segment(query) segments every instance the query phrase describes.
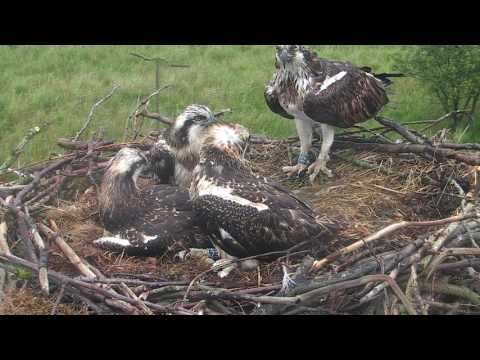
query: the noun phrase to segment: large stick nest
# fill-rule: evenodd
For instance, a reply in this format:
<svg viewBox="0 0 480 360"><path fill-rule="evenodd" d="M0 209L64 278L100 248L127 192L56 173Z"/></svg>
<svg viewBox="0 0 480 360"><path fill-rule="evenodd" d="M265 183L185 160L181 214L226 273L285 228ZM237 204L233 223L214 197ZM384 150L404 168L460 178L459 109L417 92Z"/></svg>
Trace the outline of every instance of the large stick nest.
<svg viewBox="0 0 480 360"><path fill-rule="evenodd" d="M252 145L248 156L254 170L281 183L312 203L318 215L342 220L346 225L337 238L328 245L329 253L333 253L370 235L393 223L402 221L417 222L447 218L456 215L462 207L462 201L474 188L475 167L451 160L439 163L414 154L396 155L336 148L329 165L336 172L333 179L322 178L312 187L305 178L287 179L281 170L281 166L290 165L294 159L297 148L287 141ZM209 269L209 265L194 258L179 262L167 255L154 258L136 258L104 251L92 245L93 241L102 236L103 229L98 216L96 187L92 182L101 178L102 168L87 175L78 170L83 166L71 162L67 171L77 171L78 175L67 177L53 199L37 208L33 215L36 221L54 220L59 228L58 234L67 242L77 255L98 270L107 278L125 278L151 282L162 282L182 285L157 286L129 286L136 295L146 292L146 300L174 307L182 300L192 280ZM228 293L270 295L276 298L286 269L291 273L302 261L303 254L262 264L256 272L243 272L237 269L226 279L221 280L212 272L204 274L189 290L189 298L183 302L182 308L194 312L219 313L245 313L258 312L255 301L248 298L211 295L215 288ZM329 292L318 298L314 305L305 306L289 305L283 313L299 312L310 313L344 313L387 312L394 313L405 312L405 308L392 292L382 293L364 306L356 306L360 297L374 287L370 285ZM318 273L307 273L305 281L328 278L372 260L392 252L399 252L414 241L436 231L438 227L408 227L332 261ZM442 288L434 293L424 285L417 285L418 290L430 305L428 313L465 312L479 312L471 293L463 294L461 290L478 288L478 279L464 268L441 275ZM72 294L63 296L61 306L48 298L40 304L32 300L40 295L35 276L31 275L25 282L28 289L8 296L1 311L12 313L48 313L55 307L57 313L86 313L92 310ZM79 275L77 269L54 243L49 242L48 270L52 270L73 278ZM397 279L404 290L410 275L408 267ZM23 254L22 243L18 240L10 247L13 253ZM266 305L261 308L268 313L280 312L274 305ZM154 139L150 138L134 146L149 147ZM464 256L448 258L452 263L469 257ZM411 301L420 313L419 302L412 296ZM151 184L151 180L142 179L142 187ZM360 275L381 273L381 268ZM60 291L60 286L52 285L51 292ZM48 186L48 181L44 179L39 187ZM106 163L102 155L97 159L99 163ZM447 285L459 287L450 291ZM10 239L15 239L15 234L10 233ZM120 311L110 308L111 313ZM387 302L389 307L382 306Z"/></svg>

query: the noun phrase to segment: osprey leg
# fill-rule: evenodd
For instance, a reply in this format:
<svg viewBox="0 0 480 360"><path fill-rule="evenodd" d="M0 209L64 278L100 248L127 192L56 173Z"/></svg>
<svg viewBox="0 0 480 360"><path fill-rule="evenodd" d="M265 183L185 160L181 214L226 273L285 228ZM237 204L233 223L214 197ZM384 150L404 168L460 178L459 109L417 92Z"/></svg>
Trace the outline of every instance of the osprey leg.
<svg viewBox="0 0 480 360"><path fill-rule="evenodd" d="M322 136L322 144L320 153L317 160L308 168L308 173L312 175L310 175L310 182L313 183L320 171L329 177L333 176L332 172L327 168L327 164L330 158L329 153L334 141L335 132L335 128L329 125L325 124L321 124Z"/></svg>
<svg viewBox="0 0 480 360"><path fill-rule="evenodd" d="M313 132L313 126L312 122L306 119L302 119L296 118L295 121L296 126L300 141L300 146L301 150L297 165L293 166L287 166L282 168L282 171L286 173L290 177L297 175L299 175L304 171L305 171L310 164L309 157L309 152L312 146Z"/></svg>

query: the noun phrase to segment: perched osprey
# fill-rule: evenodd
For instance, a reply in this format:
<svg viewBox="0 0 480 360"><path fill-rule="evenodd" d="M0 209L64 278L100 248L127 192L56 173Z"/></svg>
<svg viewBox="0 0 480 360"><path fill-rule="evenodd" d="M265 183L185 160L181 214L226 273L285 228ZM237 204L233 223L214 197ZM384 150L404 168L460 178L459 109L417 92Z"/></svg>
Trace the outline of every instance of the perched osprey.
<svg viewBox="0 0 480 360"><path fill-rule="evenodd" d="M391 84L389 77L404 76L400 74L372 74L371 69L366 67L359 68L347 62L329 61L318 57L316 53L302 46L294 45L283 45L277 47L276 56L276 71L271 82L266 86L265 97L267 104L272 111L288 119L294 119L300 140L301 152L296 166L282 168L290 176L302 172L307 168L312 183L321 171L331 178L332 172L326 167L329 160L329 152L334 140L335 127L347 128L374 117L389 101L384 87ZM322 144L320 153L317 160L312 165L309 155L312 143L313 123L321 123L322 137Z"/></svg>
<svg viewBox="0 0 480 360"><path fill-rule="evenodd" d="M192 173L199 159L200 135L200 130L203 129L200 125L216 122L214 114L208 107L201 105L190 105L178 116L170 127L168 138L168 143L175 156L175 183L183 189L188 189L192 179Z"/></svg>
<svg viewBox="0 0 480 360"><path fill-rule="evenodd" d="M143 171L148 170L149 159L148 154L136 149L122 148L111 161L103 177L99 195L100 212L105 228L110 234L93 242L97 245L110 250L123 251L130 255L143 256L152 256L161 254L167 251L178 251L187 248L205 248L213 246L207 235L203 233L193 217L193 212L188 192L181 190L177 187L169 185L158 185L141 190L137 186L137 178Z"/></svg>
<svg viewBox="0 0 480 360"><path fill-rule="evenodd" d="M243 157L250 135L247 129L240 125L205 122L189 126L185 124L188 139L197 141L200 133L200 147L195 144L192 148L198 150L199 162L194 170L190 193L196 217L210 235L214 244L231 256L241 258L277 251L283 251L307 240L320 244L332 233L330 228L317 221L314 212L309 206L286 189L264 177L253 174Z"/></svg>

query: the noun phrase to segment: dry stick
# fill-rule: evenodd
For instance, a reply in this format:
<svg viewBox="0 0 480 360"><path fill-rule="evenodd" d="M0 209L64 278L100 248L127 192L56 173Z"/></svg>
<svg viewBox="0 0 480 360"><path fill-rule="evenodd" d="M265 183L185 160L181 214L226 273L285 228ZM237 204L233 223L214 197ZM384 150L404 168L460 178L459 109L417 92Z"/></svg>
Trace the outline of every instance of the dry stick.
<svg viewBox="0 0 480 360"><path fill-rule="evenodd" d="M343 282L323 287L295 297L297 299L297 303L304 303L308 301L314 299L319 297L317 296L323 295L335 290L343 290L354 287L362 286L372 282L388 282L388 283L396 295L400 299L410 315L415 315L417 314L410 302L403 293L394 279L393 279L387 275L381 274L374 275L368 275L358 279Z"/></svg>
<svg viewBox="0 0 480 360"><path fill-rule="evenodd" d="M418 281L417 264L411 264L411 275L408 282L407 287L406 293L407 297L411 297L412 299L416 300L421 311L422 315L428 315L428 308L425 303L420 291ZM410 292L410 296L409 295Z"/></svg>
<svg viewBox="0 0 480 360"><path fill-rule="evenodd" d="M86 277L92 279L97 277L82 261L74 251L63 239L58 233L53 231L42 223L39 223L38 226L41 231L52 240L53 240L60 249L65 255L68 259L82 275ZM52 219L51 221L52 228L54 223Z"/></svg>
<svg viewBox="0 0 480 360"><path fill-rule="evenodd" d="M166 85L161 88L155 91L141 102L134 111L133 115L134 119L141 115L142 116L154 119L166 125L170 125L174 122L172 120L160 114L156 113L152 113L147 110L149 102L150 102L151 98L157 95L162 91L173 86L171 85Z"/></svg>
<svg viewBox="0 0 480 360"><path fill-rule="evenodd" d="M130 113L125 122L124 133L123 139L124 143L126 140L127 142L130 123L132 123L132 120L138 108L140 100L140 96L138 96L136 102L136 106L134 110Z"/></svg>
<svg viewBox="0 0 480 360"><path fill-rule="evenodd" d="M21 191L27 185L13 185L11 186L0 186L0 196L2 196L4 197L12 194L18 191Z"/></svg>
<svg viewBox="0 0 480 360"><path fill-rule="evenodd" d="M59 168L67 163L72 161L76 156L70 157L65 158L54 164L47 167L35 175L34 180L28 184L25 188L20 191L17 195L14 202L15 207L20 207L26 194L35 188L39 184L42 177L51 172Z"/></svg>
<svg viewBox="0 0 480 360"><path fill-rule="evenodd" d="M33 194L28 194L25 197L24 201L23 201L25 206L26 205L30 203L34 203L36 201L42 196L39 195L46 190L42 191L42 192ZM58 183L59 178L57 175L52 177L46 179L46 180L42 185L42 186L47 188L48 189L52 187L57 183Z"/></svg>
<svg viewBox="0 0 480 360"><path fill-rule="evenodd" d="M6 221L2 218L0 222L0 253L5 253L9 255L11 255L7 240L7 226ZM0 269L0 304L2 301L5 293L4 292L4 287L6 282L8 278L8 272L4 269Z"/></svg>
<svg viewBox="0 0 480 360"><path fill-rule="evenodd" d="M431 246L431 251L435 253L439 251L447 242L447 241L451 240L450 236L458 227L461 223L452 223L444 229L444 234L438 237L434 240L435 239L430 237L429 242ZM473 203L470 203L465 206L463 210L464 214L467 214L473 211L475 208ZM429 255L422 260L422 264L424 269L428 267L431 261L432 257Z"/></svg>
<svg viewBox="0 0 480 360"><path fill-rule="evenodd" d="M371 242L378 240L399 230L409 227L429 227L445 225L453 222L457 222L476 217L476 215L460 215L444 219L431 221L413 222L404 221L390 225L374 234L353 244L341 249L321 260L315 261L312 267L312 270L318 270L322 268L327 264L345 255L350 253Z"/></svg>
<svg viewBox="0 0 480 360"><path fill-rule="evenodd" d="M261 254L240 259L229 259L231 260L222 264L217 264L209 269L199 274L192 279L188 286L183 299L182 302L186 302L188 298L189 293L195 282L205 275L211 272L220 270L233 264L244 261L249 260L256 259L268 256L275 255L280 255L291 252L289 249L284 251L277 251ZM297 248L296 244L293 248Z"/></svg>
<svg viewBox="0 0 480 360"><path fill-rule="evenodd" d="M426 275L427 274L426 278L429 279L436 270L438 265L442 263L446 257L452 256L469 255L480 256L480 249L472 248L452 248L442 251L438 256L434 257L428 266L425 270Z"/></svg>
<svg viewBox="0 0 480 360"><path fill-rule="evenodd" d="M60 303L63 298L65 290L65 284L62 284L61 287L60 291L55 302L51 312L50 315L55 315L58 307Z"/></svg>
<svg viewBox="0 0 480 360"><path fill-rule="evenodd" d="M106 101L113 96L114 92L119 88L119 85L115 85L111 91L104 97L102 98L93 105L87 118L87 119L80 130L79 130L75 136L74 135L73 141L77 141L83 133L88 127L92 120L95 113L96 108L104 102Z"/></svg>
<svg viewBox="0 0 480 360"><path fill-rule="evenodd" d="M372 300L384 290L388 285L389 284L385 282L373 287L373 289L368 292L368 293L359 300L359 304L363 304L368 302ZM397 276L398 276L400 271L399 267L398 267L393 270L386 276L390 277L392 280L396 280Z"/></svg>
<svg viewBox="0 0 480 360"><path fill-rule="evenodd" d="M344 145L353 148L384 153L393 153L397 154L406 153L410 153L422 155L428 154L438 161L446 159L451 159L471 165L480 165L480 157L462 153L449 149L447 149L420 144L385 144L366 142L361 142L350 140L351 141L339 140L336 139L334 144L339 145Z"/></svg>
<svg viewBox="0 0 480 360"><path fill-rule="evenodd" d="M424 144L426 141L422 138L414 134L408 129L404 126L399 123L387 118L383 117L377 117L374 119L383 125L392 129L398 133L408 141L409 141L416 144Z"/></svg>
<svg viewBox="0 0 480 360"><path fill-rule="evenodd" d="M74 278L70 278L58 272L51 270L48 274L51 279L57 283L61 284L64 283L74 286L80 289L89 290L108 299L113 299L120 300L132 305L138 305L137 301L128 297L110 291L96 285L87 283ZM20 266L33 271L38 272L38 266L32 262L23 259L12 255L0 254L0 260L8 263ZM181 310L177 311L168 307L148 302L144 302L146 305L155 310L166 312L175 313L175 312L184 314L185 312ZM0 266L2 266L1 261Z"/></svg>
<svg viewBox="0 0 480 360"><path fill-rule="evenodd" d="M451 311L455 309L456 313L463 314L471 314L471 311L467 310L462 310L458 309L457 311L457 306L444 303L436 302L437 301L424 300L425 304L430 305L428 306L439 308L439 309ZM456 304L460 307L471 307L478 308L478 305L464 304Z"/></svg>
<svg viewBox="0 0 480 360"><path fill-rule="evenodd" d="M55 241L55 242L73 265L78 269L80 273L88 279L97 279L97 275L88 267L74 251L63 239L59 234L59 230L57 224L52 220L49 221L54 231L42 224L39 224L39 226L44 233ZM139 306L140 306L144 309L147 307L142 303L141 303L135 295L134 299L138 301ZM128 294L128 296L131 296L131 290ZM146 312L149 313L149 311L147 308ZM124 308L129 306L123 306Z"/></svg>
<svg viewBox="0 0 480 360"><path fill-rule="evenodd" d="M40 127L37 126L29 130L23 139L16 147L12 152L9 157L4 163L0 165L0 175L1 175L6 172L9 168L18 158L23 152L25 148L33 139L40 131Z"/></svg>
<svg viewBox="0 0 480 360"><path fill-rule="evenodd" d="M470 259L465 259L460 261L449 263L437 265L436 271L440 271L447 272L449 271L467 267L476 267L480 266L480 259L476 259L468 258Z"/></svg>
<svg viewBox="0 0 480 360"><path fill-rule="evenodd" d="M7 235L8 231L6 221L3 219L1 219L0 226L0 252L9 255L11 255L10 249L7 240Z"/></svg>
<svg viewBox="0 0 480 360"><path fill-rule="evenodd" d="M37 248L39 253L39 262L38 260L39 268L39 281L41 289L44 294L49 295L49 284L47 268L48 264L48 250L43 240L38 231L37 227L34 222L31 218L28 213L28 209L26 207L25 212L25 220L31 230L33 242Z"/></svg>
<svg viewBox="0 0 480 360"><path fill-rule="evenodd" d="M422 133L438 124L439 123L454 115L461 114L461 113L465 114L469 114L470 112L463 110L456 110L458 111L453 111L444 115L438 119L436 120L431 121L431 123L426 127L419 130Z"/></svg>
<svg viewBox="0 0 480 360"><path fill-rule="evenodd" d="M476 305L480 305L480 295L466 287L451 284L442 282L444 283L437 283L431 284L421 283L421 288L428 291L432 291L436 293L447 295L451 295L469 300L472 304Z"/></svg>
<svg viewBox="0 0 480 360"><path fill-rule="evenodd" d="M143 310L145 314L149 315L153 315L154 314L145 304L142 300L138 298L136 294L124 283L121 283L120 285L123 290L132 298L137 301L139 307Z"/></svg>

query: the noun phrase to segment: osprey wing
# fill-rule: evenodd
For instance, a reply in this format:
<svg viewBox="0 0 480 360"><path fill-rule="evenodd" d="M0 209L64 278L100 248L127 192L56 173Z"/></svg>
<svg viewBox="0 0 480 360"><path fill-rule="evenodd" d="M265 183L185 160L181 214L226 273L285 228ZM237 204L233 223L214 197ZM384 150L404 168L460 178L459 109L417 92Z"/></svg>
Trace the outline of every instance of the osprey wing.
<svg viewBox="0 0 480 360"><path fill-rule="evenodd" d="M294 117L287 113L283 107L281 105L279 101L278 94L273 85L273 79L266 88L264 94L265 99L267 104L271 111L285 118L289 119L293 119Z"/></svg>
<svg viewBox="0 0 480 360"><path fill-rule="evenodd" d="M123 251L130 256L153 256L160 255L168 251L176 251L187 248L201 248L210 247L211 243L208 235L202 232L195 220L192 206L188 193L180 190L177 187L166 185L152 187L141 192L141 196L144 202L137 210L143 212L136 222L121 229L117 229L111 235L95 241L96 245L112 251Z"/></svg>
<svg viewBox="0 0 480 360"><path fill-rule="evenodd" d="M316 221L314 212L303 202L281 187L273 186L265 179L259 178L241 179L237 178L228 180L217 178L210 190L202 185L203 189L194 201L194 208L199 219L203 223L213 242L232 256L244 257L262 254L274 251L281 251L286 250L307 240L319 241L325 239L325 228Z"/></svg>
<svg viewBox="0 0 480 360"><path fill-rule="evenodd" d="M316 75L312 80L312 85L304 99L303 109L305 114L316 121L338 127L347 128L374 117L389 101L385 90L381 82L372 75L347 62L332 62L316 57L310 60L309 65Z"/></svg>
<svg viewBox="0 0 480 360"><path fill-rule="evenodd" d="M165 140L161 139L154 144L148 153L149 155L149 170L157 181L162 184L167 184L172 182L174 175L175 161L173 153L170 148L167 144Z"/></svg>

